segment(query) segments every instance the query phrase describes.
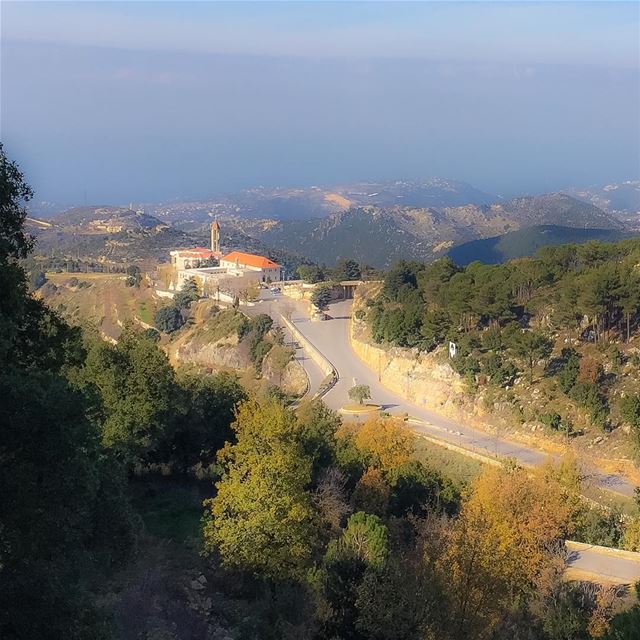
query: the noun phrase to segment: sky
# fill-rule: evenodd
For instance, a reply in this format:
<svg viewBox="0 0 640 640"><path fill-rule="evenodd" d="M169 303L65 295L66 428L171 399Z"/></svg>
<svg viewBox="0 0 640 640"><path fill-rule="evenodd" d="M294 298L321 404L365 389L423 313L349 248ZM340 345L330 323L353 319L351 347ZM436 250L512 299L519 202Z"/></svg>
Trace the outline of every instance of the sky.
<svg viewBox="0 0 640 640"><path fill-rule="evenodd" d="M40 200L69 204L145 202L213 197L256 185L281 186L344 184L358 180L417 179L438 176L466 181L490 193L506 196L640 179L640 4L633 2L157 2L21 2L5 0L1 4L0 131L6 152L20 163Z"/></svg>

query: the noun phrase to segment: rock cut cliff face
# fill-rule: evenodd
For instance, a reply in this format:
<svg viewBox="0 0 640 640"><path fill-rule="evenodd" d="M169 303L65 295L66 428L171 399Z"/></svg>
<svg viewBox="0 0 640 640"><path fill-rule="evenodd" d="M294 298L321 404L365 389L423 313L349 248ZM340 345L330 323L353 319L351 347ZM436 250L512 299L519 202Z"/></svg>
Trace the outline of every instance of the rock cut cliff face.
<svg viewBox="0 0 640 640"><path fill-rule="evenodd" d="M191 340L186 341L176 350L176 359L182 363L193 363L205 367L215 369L224 369L245 370L251 366L248 349L238 341L237 334L233 334L211 342L202 341L195 337Z"/></svg>
<svg viewBox="0 0 640 640"><path fill-rule="evenodd" d="M442 362L438 352L428 354L414 349L398 348L384 349L372 343L366 324L354 318L351 327L351 343L356 355L372 369L378 372L382 383L391 390L406 398L413 403L453 417L460 417L462 413L473 412L465 395L463 380L448 363Z"/></svg>
<svg viewBox="0 0 640 640"><path fill-rule="evenodd" d="M220 311L208 301L200 301L194 309L194 327L184 329L174 342L173 357L175 364L190 364L202 368L216 371L229 370L244 372L250 371L258 377L270 385L280 386L284 392L293 396L302 396L307 388L307 377L302 365L296 360L291 360L282 373L276 372L271 364L270 351L264 357L260 372L256 373L254 363L251 358L249 339L240 339L238 330L247 317L239 311L228 309Z"/></svg>
<svg viewBox="0 0 640 640"><path fill-rule="evenodd" d="M485 393L481 391L470 394L462 377L450 365L445 348L441 347L429 353L407 348L377 346L373 341L366 321L355 319L357 308L364 308L364 300L374 295L377 285L365 285L356 292L350 332L351 345L357 356L378 374L383 385L418 406L424 407L449 418L492 432L513 424L511 404L491 402L487 405Z"/></svg>

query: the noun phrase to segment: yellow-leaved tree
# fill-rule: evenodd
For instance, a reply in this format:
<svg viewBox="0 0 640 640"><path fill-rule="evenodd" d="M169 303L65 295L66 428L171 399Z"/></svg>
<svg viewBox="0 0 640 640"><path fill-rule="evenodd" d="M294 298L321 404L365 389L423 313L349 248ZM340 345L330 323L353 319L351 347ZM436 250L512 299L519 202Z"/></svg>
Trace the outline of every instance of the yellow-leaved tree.
<svg viewBox="0 0 640 640"><path fill-rule="evenodd" d="M451 530L446 552L439 561L439 568L451 602L452 638L481 638L489 637L501 614L511 604L526 596L541 582L552 568L562 563L561 540L569 527L573 506L566 500L565 489L554 474L548 470L533 474L521 468L502 468L488 470L474 482L463 502L460 514Z"/></svg>
<svg viewBox="0 0 640 640"><path fill-rule="evenodd" d="M234 428L237 435L237 442L222 449L218 456L225 469L221 480L216 484L217 496L205 502L204 545L206 551L218 550L224 563L271 578L285 578L300 575L311 553L313 535L312 526L313 512L309 494L305 491L311 479L312 461L304 451L295 414L274 399L266 399L260 402L249 400L240 406Z"/></svg>
<svg viewBox="0 0 640 640"><path fill-rule="evenodd" d="M387 472L398 468L412 459L415 448L415 436L401 421L397 419L372 416L361 425L344 425L338 432L337 437L352 438L355 445L368 459L368 466Z"/></svg>

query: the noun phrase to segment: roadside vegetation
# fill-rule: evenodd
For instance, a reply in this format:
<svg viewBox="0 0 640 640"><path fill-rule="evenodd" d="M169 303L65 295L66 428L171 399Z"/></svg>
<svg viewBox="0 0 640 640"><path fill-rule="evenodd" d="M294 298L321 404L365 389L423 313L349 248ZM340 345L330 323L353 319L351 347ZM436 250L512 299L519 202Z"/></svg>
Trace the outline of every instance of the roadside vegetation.
<svg viewBox="0 0 640 640"><path fill-rule="evenodd" d="M379 293L358 313L367 321L374 342L435 352L448 359L445 348L451 340L457 346L457 355L449 362L466 382L470 395L484 392L485 408L504 405L505 401L512 405L516 422L536 422L571 439L588 432L608 433L619 427L631 433L634 441L640 444L640 394L637 383L640 367L640 240L626 240L613 244L591 242L584 245L566 245L542 248L535 259L522 259L499 265L471 264L462 269L446 258L430 264L400 262L388 271ZM534 392L535 403L526 402Z"/></svg>

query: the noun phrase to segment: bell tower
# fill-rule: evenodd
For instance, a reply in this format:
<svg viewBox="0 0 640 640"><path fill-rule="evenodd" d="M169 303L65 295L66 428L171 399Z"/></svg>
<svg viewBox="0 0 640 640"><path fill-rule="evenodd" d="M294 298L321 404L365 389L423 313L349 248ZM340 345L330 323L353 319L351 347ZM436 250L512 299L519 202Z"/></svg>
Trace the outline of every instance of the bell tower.
<svg viewBox="0 0 640 640"><path fill-rule="evenodd" d="M220 253L220 226L219 221L215 220L211 223L210 231L211 235L211 251L215 253Z"/></svg>

